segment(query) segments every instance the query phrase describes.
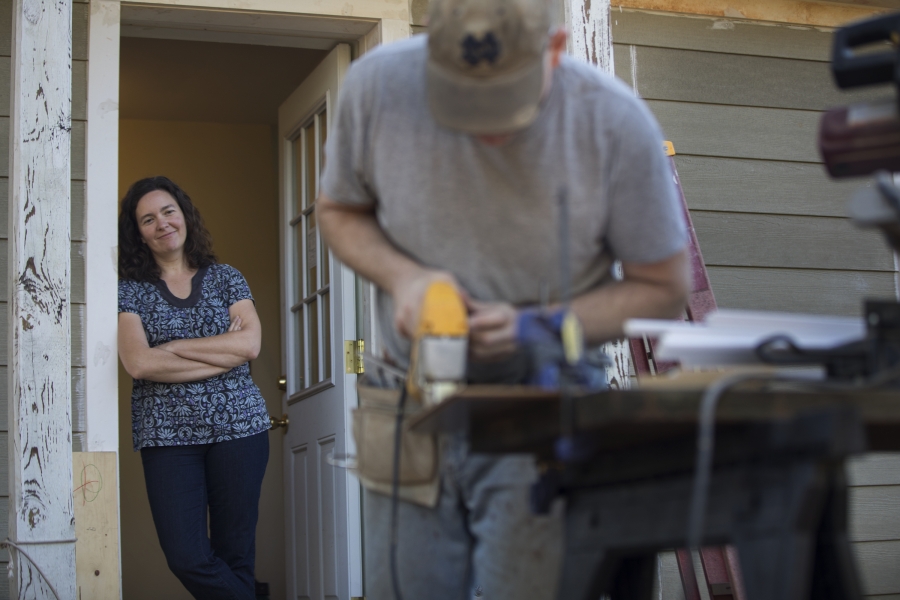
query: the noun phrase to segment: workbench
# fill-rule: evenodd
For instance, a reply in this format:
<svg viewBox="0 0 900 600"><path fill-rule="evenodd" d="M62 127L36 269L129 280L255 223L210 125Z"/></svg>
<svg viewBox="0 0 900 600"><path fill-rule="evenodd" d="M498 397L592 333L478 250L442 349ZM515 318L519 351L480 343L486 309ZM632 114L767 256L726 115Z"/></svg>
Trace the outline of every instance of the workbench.
<svg viewBox="0 0 900 600"><path fill-rule="evenodd" d="M567 600L596 600L605 593L615 600L650 600L657 552L686 545L687 524L696 453L697 422L702 389L611 390L575 398L571 406L576 434L592 445L591 459L562 466L554 457L554 442L561 435L560 395L524 387L470 386L459 394L413 417L410 427L419 432L468 432L472 453L534 453L540 467L557 481L560 494L566 498L566 544L560 598ZM738 550L748 600L855 600L862 595L847 535L847 488L844 465L846 457L866 451L900 451L900 391L813 393L790 387L743 386L723 395L716 413L715 449L702 544L709 545L733 544Z"/></svg>

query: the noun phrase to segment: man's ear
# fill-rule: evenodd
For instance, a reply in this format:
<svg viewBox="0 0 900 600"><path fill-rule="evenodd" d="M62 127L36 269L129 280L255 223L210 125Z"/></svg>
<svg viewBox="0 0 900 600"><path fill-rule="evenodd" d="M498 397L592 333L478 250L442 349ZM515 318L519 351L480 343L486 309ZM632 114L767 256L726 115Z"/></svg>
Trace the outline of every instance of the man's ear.
<svg viewBox="0 0 900 600"><path fill-rule="evenodd" d="M566 45L568 33L564 27L557 27L550 35L548 46L551 60L551 66L555 68L559 63L561 59L561 55L566 52L567 45Z"/></svg>

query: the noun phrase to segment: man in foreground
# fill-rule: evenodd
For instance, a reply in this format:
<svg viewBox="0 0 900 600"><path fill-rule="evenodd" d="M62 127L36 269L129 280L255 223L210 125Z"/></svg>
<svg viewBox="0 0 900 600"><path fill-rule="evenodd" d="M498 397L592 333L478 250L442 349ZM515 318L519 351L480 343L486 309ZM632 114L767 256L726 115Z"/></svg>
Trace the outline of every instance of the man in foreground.
<svg viewBox="0 0 900 600"><path fill-rule="evenodd" d="M519 311L538 306L546 289L551 303L560 301L557 198L564 187L568 200L572 309L581 322L588 342L595 344L623 336L623 321L633 317L677 317L682 311L690 286L685 231L671 174L662 151L662 136L649 110L621 83L564 55L566 32L551 28L551 0L432 0L428 34L374 50L351 67L344 81L335 125L326 147L326 168L317 210L323 234L337 257L379 287L379 324L386 357L405 367L425 288L435 280L451 281L465 296L470 314L470 382L521 382L521 352L515 335ZM491 600L555 598L561 555L561 522L559 510L549 516L532 516L528 506L529 487L537 478L531 457L468 455L464 440L452 439L442 445L441 488L436 507L400 502L399 586L406 599L462 600L474 594ZM388 563L390 498L370 491L366 497L367 596L379 600L393 597ZM622 261L623 279L616 281L612 273L614 260Z"/></svg>

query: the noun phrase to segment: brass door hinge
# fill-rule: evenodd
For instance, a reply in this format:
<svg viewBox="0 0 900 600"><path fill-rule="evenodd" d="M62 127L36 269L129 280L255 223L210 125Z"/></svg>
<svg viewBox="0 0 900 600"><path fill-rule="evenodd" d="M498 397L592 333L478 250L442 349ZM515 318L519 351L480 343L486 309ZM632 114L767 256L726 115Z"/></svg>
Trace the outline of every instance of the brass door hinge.
<svg viewBox="0 0 900 600"><path fill-rule="evenodd" d="M363 355L365 349L364 340L348 340L344 342L345 366L345 373L350 374L361 374L365 372L364 368Z"/></svg>

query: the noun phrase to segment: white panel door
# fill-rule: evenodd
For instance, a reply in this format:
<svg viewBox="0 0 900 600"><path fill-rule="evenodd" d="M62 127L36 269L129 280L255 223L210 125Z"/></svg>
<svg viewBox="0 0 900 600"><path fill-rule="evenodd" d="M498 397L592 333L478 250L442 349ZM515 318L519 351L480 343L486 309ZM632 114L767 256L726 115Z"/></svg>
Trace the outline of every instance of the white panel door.
<svg viewBox="0 0 900 600"><path fill-rule="evenodd" d="M332 120L340 85L350 61L350 47L340 43L279 108L279 121L284 345L283 354L287 379L286 408L290 423L285 437L284 460L287 595L293 600L345 600L362 595L362 568L360 490L358 482L345 469L333 466L332 458L348 455L349 431L349 409L356 405L355 374L344 374L343 341L356 338L356 319L354 273L337 261L324 246L317 225L316 202L323 165L323 149Z"/></svg>

